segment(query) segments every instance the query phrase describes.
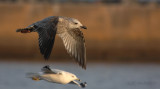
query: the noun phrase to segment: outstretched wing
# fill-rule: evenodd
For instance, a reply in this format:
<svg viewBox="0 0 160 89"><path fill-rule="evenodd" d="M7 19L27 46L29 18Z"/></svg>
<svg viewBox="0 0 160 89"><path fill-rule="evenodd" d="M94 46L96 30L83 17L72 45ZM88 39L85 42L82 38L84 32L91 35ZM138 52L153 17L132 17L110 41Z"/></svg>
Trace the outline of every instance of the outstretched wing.
<svg viewBox="0 0 160 89"><path fill-rule="evenodd" d="M85 42L83 34L80 30L81 29L73 29L68 31L67 31L60 34L59 35L63 41L64 44L67 51L75 60L81 67L82 65L82 68L86 69L86 53Z"/></svg>
<svg viewBox="0 0 160 89"><path fill-rule="evenodd" d="M39 45L41 54L43 55L46 60L48 59L51 53L54 43L56 33L57 29L58 17L51 17L47 18L43 20L33 24L35 28L39 35Z"/></svg>

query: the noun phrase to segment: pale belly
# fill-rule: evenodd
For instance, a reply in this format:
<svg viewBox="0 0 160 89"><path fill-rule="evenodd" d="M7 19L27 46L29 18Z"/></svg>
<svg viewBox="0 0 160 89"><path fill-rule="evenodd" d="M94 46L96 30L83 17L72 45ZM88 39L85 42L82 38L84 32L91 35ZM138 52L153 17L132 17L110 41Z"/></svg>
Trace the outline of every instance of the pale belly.
<svg viewBox="0 0 160 89"><path fill-rule="evenodd" d="M55 74L43 74L45 75L41 75L41 77L42 79L47 81L50 82L62 84L66 84L70 82L70 80L66 79L64 76Z"/></svg>

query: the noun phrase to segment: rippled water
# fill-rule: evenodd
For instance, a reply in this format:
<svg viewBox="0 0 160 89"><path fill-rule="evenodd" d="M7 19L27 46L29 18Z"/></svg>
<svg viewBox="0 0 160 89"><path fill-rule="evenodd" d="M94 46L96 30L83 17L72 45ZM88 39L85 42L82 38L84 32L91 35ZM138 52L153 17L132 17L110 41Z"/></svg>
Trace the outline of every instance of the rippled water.
<svg viewBox="0 0 160 89"><path fill-rule="evenodd" d="M85 88L87 89L160 89L160 65L150 64L101 64L89 64L86 71L81 69L81 68L76 65L67 63L56 63L53 65L54 64L49 65L53 68L53 67L71 72L77 75L82 81L86 81L89 85ZM0 66L0 89L80 89L78 86L69 84L65 85L50 83L49 83L45 81L33 81L25 77L25 73L30 72L39 72L42 66L43 68L44 64L34 63L6 63L8 62L2 63L1 61Z"/></svg>

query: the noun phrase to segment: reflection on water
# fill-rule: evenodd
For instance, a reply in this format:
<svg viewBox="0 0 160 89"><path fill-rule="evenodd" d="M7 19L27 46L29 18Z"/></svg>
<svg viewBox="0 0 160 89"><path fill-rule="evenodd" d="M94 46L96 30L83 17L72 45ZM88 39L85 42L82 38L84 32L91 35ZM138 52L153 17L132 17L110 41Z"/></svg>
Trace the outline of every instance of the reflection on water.
<svg viewBox="0 0 160 89"><path fill-rule="evenodd" d="M83 70L76 65L67 63L54 63L54 65L52 64L50 65L52 69L53 67L71 72L77 75L82 81L86 81L89 85L85 88L87 89L159 89L160 85L160 65L150 64L90 64L89 63L87 71ZM46 81L40 81L36 82L29 79L25 78L25 73L30 72L39 72L40 68L44 66L44 64L32 63L6 63L8 62L2 63L1 61L0 66L0 89L81 89L77 86L73 85L66 84L68 85L63 85L45 82Z"/></svg>

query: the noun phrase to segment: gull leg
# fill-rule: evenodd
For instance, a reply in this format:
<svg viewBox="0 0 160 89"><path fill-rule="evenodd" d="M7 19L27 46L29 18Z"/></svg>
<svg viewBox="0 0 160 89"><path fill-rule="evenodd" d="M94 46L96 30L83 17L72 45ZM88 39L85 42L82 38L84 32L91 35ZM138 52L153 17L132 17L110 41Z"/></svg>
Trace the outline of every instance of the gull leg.
<svg viewBox="0 0 160 89"><path fill-rule="evenodd" d="M41 80L37 77L32 77L32 80L39 81Z"/></svg>
<svg viewBox="0 0 160 89"><path fill-rule="evenodd" d="M31 78L33 80L37 81L41 80L41 78L39 74L37 73L27 73L26 76L27 78Z"/></svg>

